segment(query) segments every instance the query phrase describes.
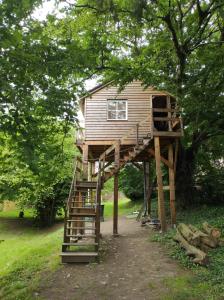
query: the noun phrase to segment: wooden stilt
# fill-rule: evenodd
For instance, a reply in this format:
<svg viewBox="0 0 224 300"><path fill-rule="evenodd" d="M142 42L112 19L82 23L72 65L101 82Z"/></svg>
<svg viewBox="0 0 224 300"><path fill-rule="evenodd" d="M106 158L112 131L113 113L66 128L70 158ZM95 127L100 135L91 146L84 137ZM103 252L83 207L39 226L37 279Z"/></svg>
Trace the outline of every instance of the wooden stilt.
<svg viewBox="0 0 224 300"><path fill-rule="evenodd" d="M150 165L149 161L145 161L143 164L144 168L144 213L147 214L148 212L148 200L149 196L150 182Z"/></svg>
<svg viewBox="0 0 224 300"><path fill-rule="evenodd" d="M156 166L157 183L158 187L158 212L161 225L161 229L163 233L164 232L166 231L166 225L165 206L164 200L163 185L162 175L161 166L160 147L160 142L159 137L154 137L155 152Z"/></svg>
<svg viewBox="0 0 224 300"><path fill-rule="evenodd" d="M114 176L114 202L113 219L113 235L118 235L118 172L116 172ZM118 142L115 148L115 165L118 169L119 168L120 160L120 143Z"/></svg>
<svg viewBox="0 0 224 300"><path fill-rule="evenodd" d="M118 174L117 172L114 176L114 199L113 220L113 235L118 235Z"/></svg>
<svg viewBox="0 0 224 300"><path fill-rule="evenodd" d="M173 167L171 169L169 166L169 184L170 190L169 188L170 198L170 202L171 220L171 224L174 225L176 224L176 218L175 201L175 179L174 168L173 150L173 146L171 143L168 147L168 158L170 163Z"/></svg>

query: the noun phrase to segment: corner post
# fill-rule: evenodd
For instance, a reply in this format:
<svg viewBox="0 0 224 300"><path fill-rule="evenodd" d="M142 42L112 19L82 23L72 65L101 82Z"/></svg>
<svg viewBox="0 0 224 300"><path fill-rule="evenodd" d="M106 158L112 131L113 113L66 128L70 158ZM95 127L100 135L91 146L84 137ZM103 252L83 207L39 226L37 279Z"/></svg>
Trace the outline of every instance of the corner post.
<svg viewBox="0 0 224 300"><path fill-rule="evenodd" d="M169 167L169 182L170 200L170 205L171 219L171 223L173 227L176 223L176 217L175 200L175 180L174 167L173 150L173 145L171 144L169 144L168 149L168 158L169 162L172 167L173 168Z"/></svg>
<svg viewBox="0 0 224 300"><path fill-rule="evenodd" d="M161 167L160 145L160 141L159 137L154 137L155 152L156 168L157 181L158 189L158 212L161 225L161 229L163 233L164 232L166 231L166 225L165 206L164 200L163 183Z"/></svg>

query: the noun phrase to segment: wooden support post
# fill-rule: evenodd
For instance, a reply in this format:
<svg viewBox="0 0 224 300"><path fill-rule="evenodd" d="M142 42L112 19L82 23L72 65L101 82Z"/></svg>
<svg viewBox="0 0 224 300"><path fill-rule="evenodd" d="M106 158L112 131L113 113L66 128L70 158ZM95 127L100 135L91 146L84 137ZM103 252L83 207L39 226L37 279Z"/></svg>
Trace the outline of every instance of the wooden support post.
<svg viewBox="0 0 224 300"><path fill-rule="evenodd" d="M119 171L116 171L114 175L114 202L113 219L113 235L118 235L118 177ZM115 147L115 164L117 168L119 168L120 160L120 142L118 142Z"/></svg>
<svg viewBox="0 0 224 300"><path fill-rule="evenodd" d="M118 173L115 173L114 178L114 199L113 220L113 235L118 235Z"/></svg>
<svg viewBox="0 0 224 300"><path fill-rule="evenodd" d="M170 204L171 220L171 224L174 226L176 223L176 217L175 200L175 180L174 167L173 150L173 145L171 144L169 144L168 149L168 158L171 165L173 165L173 168L170 168L169 166L169 183L170 191L169 189L170 199Z"/></svg>
<svg viewBox="0 0 224 300"><path fill-rule="evenodd" d="M164 232L166 231L166 224L165 207L164 198L163 187L163 183L161 167L160 147L160 142L159 137L154 137L155 152L156 168L157 181L158 189L158 212L161 225L161 229L163 233Z"/></svg>
<svg viewBox="0 0 224 300"><path fill-rule="evenodd" d="M88 180L88 146L89 145L85 144L83 146L83 178L84 180Z"/></svg>
<svg viewBox="0 0 224 300"><path fill-rule="evenodd" d="M144 213L147 214L148 210L148 200L149 196L150 182L150 177L149 179L150 173L150 165L148 161L146 163L146 160L143 164L144 168Z"/></svg>

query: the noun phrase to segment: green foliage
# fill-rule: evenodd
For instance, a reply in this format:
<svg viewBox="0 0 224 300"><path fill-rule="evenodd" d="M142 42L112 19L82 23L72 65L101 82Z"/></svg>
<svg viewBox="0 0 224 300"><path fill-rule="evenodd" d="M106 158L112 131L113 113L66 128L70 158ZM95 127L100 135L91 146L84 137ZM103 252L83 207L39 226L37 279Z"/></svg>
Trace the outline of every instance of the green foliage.
<svg viewBox="0 0 224 300"><path fill-rule="evenodd" d="M41 225L49 225L54 222L56 214L59 213L67 197L70 185L72 173L72 163L75 153L73 142L73 130L65 135L61 131L61 126L60 122L55 122L52 126L44 127L45 133L39 141L39 145L30 152L28 148L23 148L8 137L3 139L2 150L0 154L0 168L1 172L0 181L0 194L1 200L9 199L17 201L21 208L26 207L31 207L35 210L37 218Z"/></svg>
<svg viewBox="0 0 224 300"><path fill-rule="evenodd" d="M143 172L131 164L127 164L124 169L120 172L119 181L119 186L124 193L126 197L132 199L130 200L134 201L145 198L144 197L143 178Z"/></svg>
<svg viewBox="0 0 224 300"><path fill-rule="evenodd" d="M206 268L195 265L186 254L184 250L180 249L179 245L174 242L172 238L175 233L175 230L170 230L165 234L155 234L152 239L154 241L160 242L168 249L169 253L174 259L179 260L181 264L187 268L191 269L194 274L194 276L190 285L186 282L185 286L194 294L197 290L201 293L200 298L208 300L213 299L222 299L224 295L224 247L219 247L208 252L210 262L208 267ZM201 229L201 224L205 221L221 230L223 235L224 225L224 207L221 206L217 207L203 205L205 206L195 209L189 210L179 213L178 217L178 221L193 225ZM166 299L179 299L177 296L181 294L181 290L179 287L176 292L176 297ZM203 296L203 290L207 290L207 294ZM198 299L196 296L192 299Z"/></svg>
<svg viewBox="0 0 224 300"><path fill-rule="evenodd" d="M53 231L45 230L33 227L32 219L28 219L18 220L18 217L8 219L8 216L4 217L5 214L0 213L0 240L4 240L0 245L0 298L5 300L18 299L23 300L34 299L34 292L37 288L43 273L49 273L59 266L59 257L58 255L62 233L62 229L55 228ZM27 215L26 210L24 215Z"/></svg>
<svg viewBox="0 0 224 300"><path fill-rule="evenodd" d="M138 201L133 202L128 199L119 199L118 206L118 214L121 216L130 214L140 209L142 202ZM113 215L113 201L109 201L102 203L105 207L104 208L104 216L107 217L112 217Z"/></svg>

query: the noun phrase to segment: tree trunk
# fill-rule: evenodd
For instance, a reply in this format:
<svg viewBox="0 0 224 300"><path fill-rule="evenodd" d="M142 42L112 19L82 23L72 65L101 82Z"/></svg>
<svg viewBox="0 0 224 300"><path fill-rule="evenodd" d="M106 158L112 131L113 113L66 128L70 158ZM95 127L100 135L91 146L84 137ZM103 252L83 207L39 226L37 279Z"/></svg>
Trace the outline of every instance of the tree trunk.
<svg viewBox="0 0 224 300"><path fill-rule="evenodd" d="M39 226L43 227L47 227L53 225L56 215L56 210L53 204L53 199L46 199L36 207L37 213L37 221Z"/></svg>
<svg viewBox="0 0 224 300"><path fill-rule="evenodd" d="M194 201L193 199L194 197L194 191L193 186L194 184L193 177L195 166L195 154L192 148L186 149L180 144L178 157L176 173L176 192L178 204L183 208L185 208L192 205Z"/></svg>

